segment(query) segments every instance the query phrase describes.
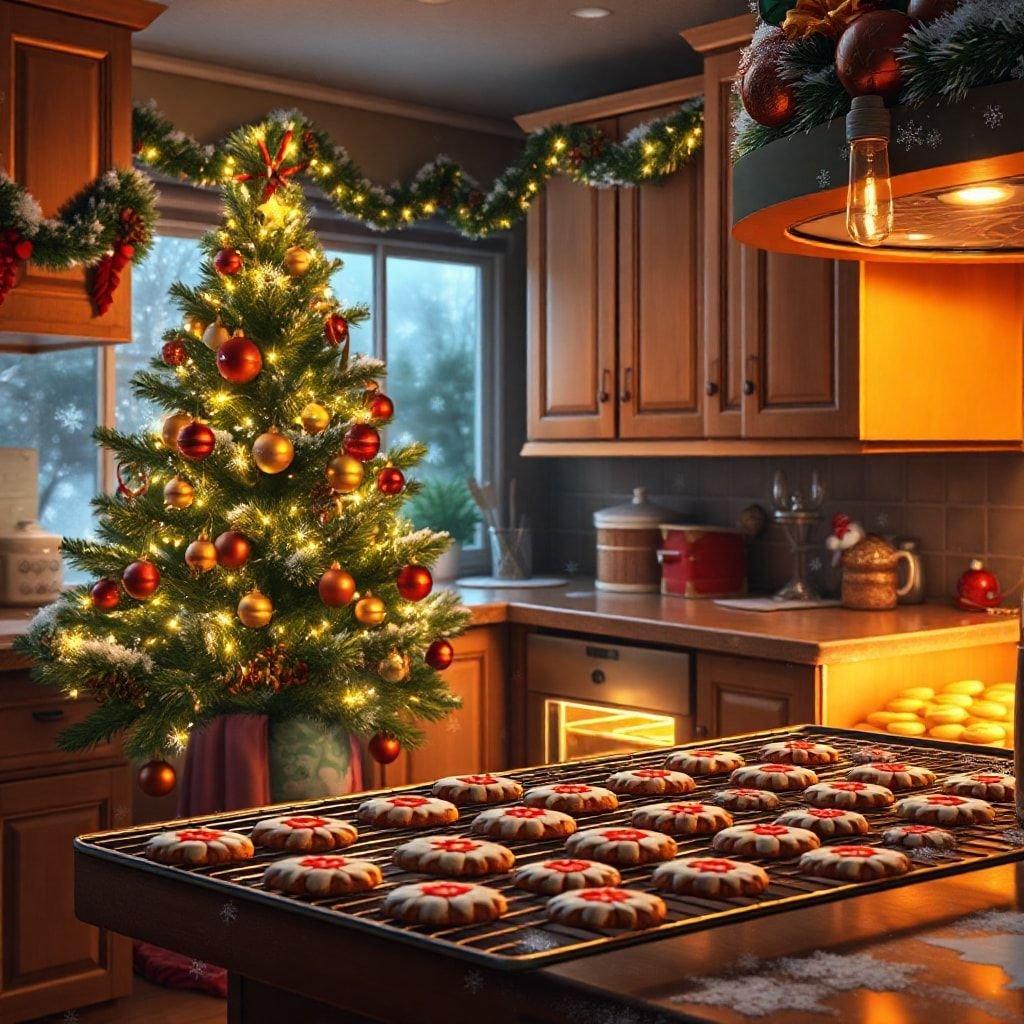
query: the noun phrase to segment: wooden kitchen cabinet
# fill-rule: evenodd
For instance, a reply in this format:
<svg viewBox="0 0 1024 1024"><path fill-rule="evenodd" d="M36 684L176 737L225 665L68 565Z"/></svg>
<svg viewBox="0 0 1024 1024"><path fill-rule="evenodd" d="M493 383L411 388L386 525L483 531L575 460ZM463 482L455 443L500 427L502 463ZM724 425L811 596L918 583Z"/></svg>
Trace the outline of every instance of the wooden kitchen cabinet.
<svg viewBox="0 0 1024 1024"><path fill-rule="evenodd" d="M820 721L817 710L820 668L816 666L715 654L699 653L696 658L696 724L699 735L713 738L766 730L796 724Z"/></svg>

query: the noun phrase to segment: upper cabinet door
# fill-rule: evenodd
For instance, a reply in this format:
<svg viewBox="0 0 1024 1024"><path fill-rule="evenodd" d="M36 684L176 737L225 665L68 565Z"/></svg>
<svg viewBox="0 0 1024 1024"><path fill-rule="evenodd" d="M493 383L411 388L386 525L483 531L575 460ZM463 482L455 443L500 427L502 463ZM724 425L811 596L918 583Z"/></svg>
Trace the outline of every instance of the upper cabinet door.
<svg viewBox="0 0 1024 1024"><path fill-rule="evenodd" d="M531 208L528 221L528 435L531 440L612 439L616 433L616 191L573 184L561 175L551 180ZM599 125L614 136L614 120Z"/></svg>
<svg viewBox="0 0 1024 1024"><path fill-rule="evenodd" d="M701 310L703 299L701 292L702 167L699 159L658 185L621 189L619 195L619 436L625 438L679 438L704 436L703 405L704 377ZM641 123L673 113L678 104L626 115L619 119L620 138Z"/></svg>
<svg viewBox="0 0 1024 1024"><path fill-rule="evenodd" d="M858 265L746 249L743 257L744 344L743 429L744 437L773 438L856 438L859 434L858 344L859 340Z"/></svg>

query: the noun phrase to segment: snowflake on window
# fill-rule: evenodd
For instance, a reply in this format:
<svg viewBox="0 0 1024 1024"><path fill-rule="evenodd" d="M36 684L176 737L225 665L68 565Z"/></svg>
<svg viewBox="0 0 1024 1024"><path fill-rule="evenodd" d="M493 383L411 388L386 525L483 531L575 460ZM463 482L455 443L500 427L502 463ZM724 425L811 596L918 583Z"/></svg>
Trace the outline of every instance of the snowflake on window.
<svg viewBox="0 0 1024 1024"><path fill-rule="evenodd" d="M899 147L908 151L922 145L924 141L924 133L922 127L914 121L909 121L897 127L896 138L896 142Z"/></svg>
<svg viewBox="0 0 1024 1024"><path fill-rule="evenodd" d="M925 142L928 147L932 149L936 149L942 144L943 138L942 132L935 128L932 128L925 137Z"/></svg>
<svg viewBox="0 0 1024 1024"><path fill-rule="evenodd" d="M436 412L440 412L444 410L445 406L445 401L444 397L440 395L432 397L429 404L431 411Z"/></svg>
<svg viewBox="0 0 1024 1024"><path fill-rule="evenodd" d="M993 130L1001 127L1005 119L1004 112L999 104L991 104L984 109L983 118L986 127Z"/></svg>
<svg viewBox="0 0 1024 1024"><path fill-rule="evenodd" d="M236 903L230 900L222 904L219 913L220 918L223 923L228 924L234 923L237 920L239 911Z"/></svg>
<svg viewBox="0 0 1024 1024"><path fill-rule="evenodd" d="M189 976L196 980L202 979L206 974L208 970L208 964L198 959L192 959L189 969Z"/></svg>
<svg viewBox="0 0 1024 1024"><path fill-rule="evenodd" d="M75 432L81 429L85 421L85 412L79 407L73 404L69 404L59 408L55 413L54 417L59 424L66 430L70 432Z"/></svg>
<svg viewBox="0 0 1024 1024"><path fill-rule="evenodd" d="M463 986L466 991L473 995L478 995L483 988L485 983L484 975L479 970L469 970L464 977Z"/></svg>
<svg viewBox="0 0 1024 1024"><path fill-rule="evenodd" d="M829 189L832 185L832 177L831 172L827 169L823 168L819 172L816 179L817 183L819 189Z"/></svg>

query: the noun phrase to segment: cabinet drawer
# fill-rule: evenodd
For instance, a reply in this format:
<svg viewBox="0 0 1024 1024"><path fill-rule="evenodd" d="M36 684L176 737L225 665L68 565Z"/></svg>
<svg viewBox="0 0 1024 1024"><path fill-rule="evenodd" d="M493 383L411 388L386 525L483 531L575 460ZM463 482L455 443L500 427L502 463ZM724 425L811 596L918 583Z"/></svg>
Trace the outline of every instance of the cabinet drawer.
<svg viewBox="0 0 1024 1024"><path fill-rule="evenodd" d="M51 693L39 687L39 699L0 706L0 770L85 757L91 759L114 756L115 748L110 744L103 744L83 754L71 755L57 749L57 736L64 729L85 719L96 706L91 700L71 700L56 697Z"/></svg>

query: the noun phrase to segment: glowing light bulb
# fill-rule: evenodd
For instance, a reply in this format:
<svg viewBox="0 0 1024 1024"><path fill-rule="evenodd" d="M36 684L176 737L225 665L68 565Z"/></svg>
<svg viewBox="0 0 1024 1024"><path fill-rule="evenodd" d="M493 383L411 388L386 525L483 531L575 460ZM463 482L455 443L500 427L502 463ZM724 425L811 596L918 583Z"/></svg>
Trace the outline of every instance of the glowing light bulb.
<svg viewBox="0 0 1024 1024"><path fill-rule="evenodd" d="M850 144L850 165L846 223L850 236L859 246L874 247L881 245L893 231L895 222L889 159L890 117L880 96L855 97L847 122L847 139Z"/></svg>
<svg viewBox="0 0 1024 1024"><path fill-rule="evenodd" d="M1006 202L1014 196L1015 192L1014 188L1008 184L998 183L990 183L963 187L938 195L940 201L949 205L964 206L986 206L999 205Z"/></svg>

